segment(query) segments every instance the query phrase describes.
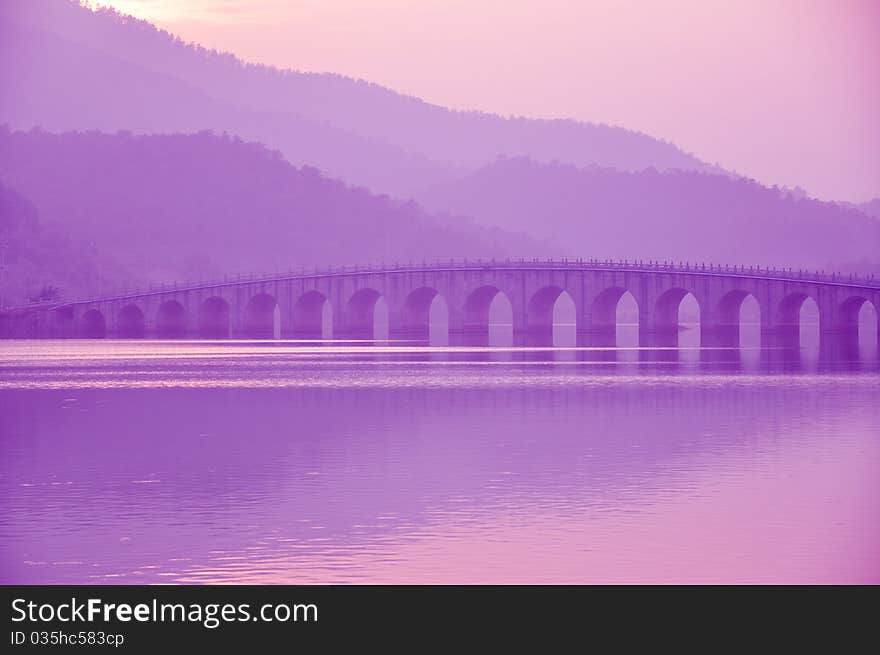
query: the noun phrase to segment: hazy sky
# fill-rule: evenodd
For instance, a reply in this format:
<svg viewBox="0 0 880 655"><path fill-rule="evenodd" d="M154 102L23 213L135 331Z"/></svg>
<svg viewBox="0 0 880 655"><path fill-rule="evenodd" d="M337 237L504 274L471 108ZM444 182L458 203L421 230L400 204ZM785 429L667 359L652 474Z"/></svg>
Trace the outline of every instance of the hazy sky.
<svg viewBox="0 0 880 655"><path fill-rule="evenodd" d="M880 0L671 0L667 1L461 0L101 0L105 4L149 20L185 38L256 61L309 71L330 71L370 80L447 106L537 117L568 117L623 126L669 140L705 159L771 184L801 185L818 198L861 200L880 195Z"/></svg>

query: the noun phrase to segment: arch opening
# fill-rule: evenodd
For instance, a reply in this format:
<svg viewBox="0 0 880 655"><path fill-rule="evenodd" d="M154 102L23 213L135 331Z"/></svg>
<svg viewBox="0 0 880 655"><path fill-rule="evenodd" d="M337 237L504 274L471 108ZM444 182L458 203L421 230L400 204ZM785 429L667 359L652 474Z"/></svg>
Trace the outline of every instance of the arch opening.
<svg viewBox="0 0 880 655"><path fill-rule="evenodd" d="M513 347L513 315L512 306L509 299L505 293L499 291L490 303L487 316L488 342L489 347Z"/></svg>
<svg viewBox="0 0 880 655"><path fill-rule="evenodd" d="M509 347L513 345L513 315L512 306L509 299L505 293L496 287L492 286L483 286L471 292L465 302L463 309L464 326L467 343L475 345L488 345L494 347Z"/></svg>
<svg viewBox="0 0 880 655"><path fill-rule="evenodd" d="M639 347L640 343L639 331L640 319L640 308L634 295L628 291L624 291L619 297L614 309L615 325L613 333L614 343L618 348L627 349L634 349ZM638 357L638 353L634 350L624 350L618 353L618 359L635 361Z"/></svg>
<svg viewBox="0 0 880 655"><path fill-rule="evenodd" d="M577 315L575 302L568 292L564 291L557 297L553 307L553 314L552 319L553 323L552 344L555 347L575 347L577 344Z"/></svg>
<svg viewBox="0 0 880 655"><path fill-rule="evenodd" d="M625 288L619 287L610 287L599 293L593 302L591 310L592 321L592 325L597 328L614 328L618 323L618 309L621 298L626 294L635 301L634 297ZM636 323L639 323L636 316Z"/></svg>
<svg viewBox="0 0 880 655"><path fill-rule="evenodd" d="M751 293L741 290L737 290L727 293L718 303L718 325L708 327L704 332L710 331L715 345L726 347L759 348L761 344L761 313L758 301Z"/></svg>
<svg viewBox="0 0 880 655"><path fill-rule="evenodd" d="M878 314L877 309L871 301L862 296L854 296L844 301L841 305L839 311L839 321L838 330L846 348L853 349L862 354L869 354L877 350L878 342Z"/></svg>
<svg viewBox="0 0 880 655"><path fill-rule="evenodd" d="M136 305L130 304L122 308L119 313L117 320L117 331L120 338L129 339L142 339L145 335L145 319L142 310Z"/></svg>
<svg viewBox="0 0 880 655"><path fill-rule="evenodd" d="M742 348L747 348L751 349L760 348L761 344L761 311L760 306L757 300L752 294L748 294L741 302L738 313L739 320L738 333L738 345Z"/></svg>
<svg viewBox="0 0 880 655"><path fill-rule="evenodd" d="M445 300L436 289L429 287L422 287L413 291L408 295L403 308L401 318L401 333L404 338L414 339L427 341L431 346L443 346L448 345L448 306Z"/></svg>
<svg viewBox="0 0 880 655"><path fill-rule="evenodd" d="M679 303L676 318L676 326L677 346L681 348L698 348L702 345L701 330L701 313L699 304L695 296L691 293L686 293Z"/></svg>
<svg viewBox="0 0 880 655"><path fill-rule="evenodd" d="M803 293L792 293L785 297L779 304L776 315L776 327L777 337L783 347L804 348L818 351L820 334L820 318L818 305L815 299Z"/></svg>
<svg viewBox="0 0 880 655"><path fill-rule="evenodd" d="M539 290L531 298L528 305L527 318L527 326L529 342L535 345L550 345L558 347L572 347L576 345L576 311L574 301L569 293L559 287L551 286Z"/></svg>
<svg viewBox="0 0 880 655"><path fill-rule="evenodd" d="M332 339L332 324L333 316L332 305L324 294L314 290L304 293L296 302L293 309L293 333L296 338L313 339Z"/></svg>
<svg viewBox="0 0 880 655"><path fill-rule="evenodd" d="M379 292L370 288L364 288L354 293L346 305L346 330L349 335L355 338L383 341L388 339L389 312L387 302Z"/></svg>
<svg viewBox="0 0 880 655"><path fill-rule="evenodd" d="M604 290L594 299L591 309L591 323L590 328L591 338L593 345L625 348L636 348L639 344L640 309L634 295L624 287L611 287Z"/></svg>
<svg viewBox="0 0 880 655"><path fill-rule="evenodd" d="M92 309L85 312L81 318L80 333L80 337L88 339L102 339L106 337L106 321L104 315L96 309Z"/></svg>
<svg viewBox="0 0 880 655"><path fill-rule="evenodd" d="M200 337L208 339L227 339L230 335L230 308L228 303L221 297L214 296L207 299L203 302L200 308L199 323L199 333Z"/></svg>
<svg viewBox="0 0 880 655"><path fill-rule="evenodd" d="M820 339L820 313L818 305L814 299L808 297L803 302L800 308L798 322L798 340L802 349L817 350L818 352Z"/></svg>
<svg viewBox="0 0 880 655"><path fill-rule="evenodd" d="M280 339L280 310L274 296L262 292L252 297L247 305L244 326L244 333L247 338L258 339Z"/></svg>
<svg viewBox="0 0 880 655"><path fill-rule="evenodd" d="M186 318L186 311L182 304L174 300L170 300L161 304L157 313L156 324L157 337L163 339L178 339L185 338L187 333Z"/></svg>
<svg viewBox="0 0 880 655"><path fill-rule="evenodd" d="M428 338L429 345L433 346L442 347L449 345L449 312L448 305L443 297L438 293L432 300L429 308L428 325L429 329Z"/></svg>
<svg viewBox="0 0 880 655"><path fill-rule="evenodd" d="M858 344L860 351L866 354L876 354L878 347L878 336L880 336L880 314L877 307L869 301L865 301L860 308L858 318Z"/></svg>
<svg viewBox="0 0 880 655"><path fill-rule="evenodd" d="M693 294L682 288L675 288L665 291L658 299L655 307L654 326L654 333L660 345L668 345L682 347L699 347L701 343L700 329L701 321L701 312L699 303Z"/></svg>
<svg viewBox="0 0 880 655"><path fill-rule="evenodd" d="M389 338L389 308L387 302L382 295L376 301L373 311L373 340L378 341L387 341Z"/></svg>

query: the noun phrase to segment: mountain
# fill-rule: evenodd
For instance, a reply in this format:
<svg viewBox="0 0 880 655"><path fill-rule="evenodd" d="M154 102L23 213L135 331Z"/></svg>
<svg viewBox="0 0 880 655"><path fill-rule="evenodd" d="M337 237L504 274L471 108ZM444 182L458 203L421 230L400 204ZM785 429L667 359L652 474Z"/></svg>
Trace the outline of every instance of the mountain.
<svg viewBox="0 0 880 655"><path fill-rule="evenodd" d="M90 129L171 132L205 128L234 133L281 150L292 163L317 165L328 174L390 193L405 194L491 162L497 155L528 155L536 159L565 161L580 165L599 164L626 170L641 170L645 168L710 170L707 165L671 144L623 128L566 120L537 120L449 110L371 83L331 74L315 74L244 63L233 56L186 43L146 22L106 9L93 10L68 0L5 0L0 13L6 20L3 49L7 61L5 75L17 72L14 99L9 96L0 108L0 120L25 130L36 124L53 129ZM80 112L67 116L63 109L68 103ZM189 121L197 117L201 124L194 128ZM303 149L304 138L312 147Z"/></svg>
<svg viewBox="0 0 880 655"><path fill-rule="evenodd" d="M568 256L692 260L873 272L879 270L877 221L855 208L810 200L801 189L771 189L708 166L670 144L621 128L568 121L544 121L447 110L369 83L335 75L306 73L244 63L233 56L190 45L150 24L107 9L92 10L69 0L5 0L0 6L0 118L15 129L39 126L48 131L89 130L86 134L3 133L0 155L0 179L33 202L42 223L78 242L93 243L102 257L116 257L129 278L164 280L267 268L399 258L564 254ZM422 202L434 213L331 180L327 176ZM477 227L474 220L496 226L495 233ZM551 240L540 244L512 230Z"/></svg>
<svg viewBox="0 0 880 655"><path fill-rule="evenodd" d="M543 164L527 158L502 158L480 170L422 192L416 197L426 208L468 215L486 224L516 231L539 225L542 235L568 252L582 257L674 260L816 269L837 269L847 272L880 273L880 222L856 210L787 193L748 180L688 171L659 172L651 169L635 173L596 167L583 168L562 164Z"/></svg>
<svg viewBox="0 0 880 655"><path fill-rule="evenodd" d="M429 215L412 202L398 201L324 177L316 168L293 166L277 152L241 139L204 132L192 135L137 136L124 132L111 135L96 132L53 134L39 130L16 132L0 127L0 180L35 208L24 212L29 222L38 214L43 224L74 242L88 244L80 263L95 263L101 271L118 265L119 270L85 289L80 282L62 285L65 295L116 290L135 280L161 282L204 279L229 274L278 271L341 264L461 258L550 255L559 252L530 238L502 230L480 228L467 219ZM29 294L43 284L58 284L57 279L32 280Z"/></svg>
<svg viewBox="0 0 880 655"><path fill-rule="evenodd" d="M425 179L440 180L455 174L456 168L440 165L396 147L290 113L254 110L216 99L174 76L157 73L47 32L0 19L0 43L4 56L0 58L0 123L23 129L39 126L49 131L88 130L108 131L129 130L140 134L194 132L206 129L231 133L281 149L293 164L316 166L330 175L378 189L393 187L408 188L422 184Z"/></svg>
<svg viewBox="0 0 880 655"><path fill-rule="evenodd" d="M114 278L122 282L132 282L135 278L130 277L109 257L99 257L89 243L72 239L60 228L41 224L35 205L15 190L0 183L0 308L20 305L27 302L55 300L64 289L80 292L97 291L103 278Z"/></svg>

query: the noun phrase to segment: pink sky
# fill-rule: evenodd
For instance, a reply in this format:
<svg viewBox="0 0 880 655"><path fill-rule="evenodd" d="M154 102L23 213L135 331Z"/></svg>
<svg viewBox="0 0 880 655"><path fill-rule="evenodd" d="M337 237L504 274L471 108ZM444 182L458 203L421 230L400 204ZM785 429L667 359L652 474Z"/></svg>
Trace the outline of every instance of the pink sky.
<svg viewBox="0 0 880 655"><path fill-rule="evenodd" d="M880 3L875 0L699 0L582 2L555 0L101 0L105 4L152 21L186 39L235 53L243 58L307 71L330 71L373 81L441 105L536 117L568 117L623 126L669 140L705 159L770 184L800 185L819 198L861 201L880 195Z"/></svg>

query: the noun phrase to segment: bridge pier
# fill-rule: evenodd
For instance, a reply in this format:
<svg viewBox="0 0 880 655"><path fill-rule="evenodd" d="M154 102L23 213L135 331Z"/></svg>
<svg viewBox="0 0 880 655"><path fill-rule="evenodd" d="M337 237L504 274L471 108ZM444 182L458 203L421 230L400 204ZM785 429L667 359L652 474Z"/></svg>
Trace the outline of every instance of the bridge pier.
<svg viewBox="0 0 880 655"><path fill-rule="evenodd" d="M48 337L65 339L72 338L76 338L77 328L74 309L71 305L59 309L50 316L48 321L49 327L47 333Z"/></svg>

